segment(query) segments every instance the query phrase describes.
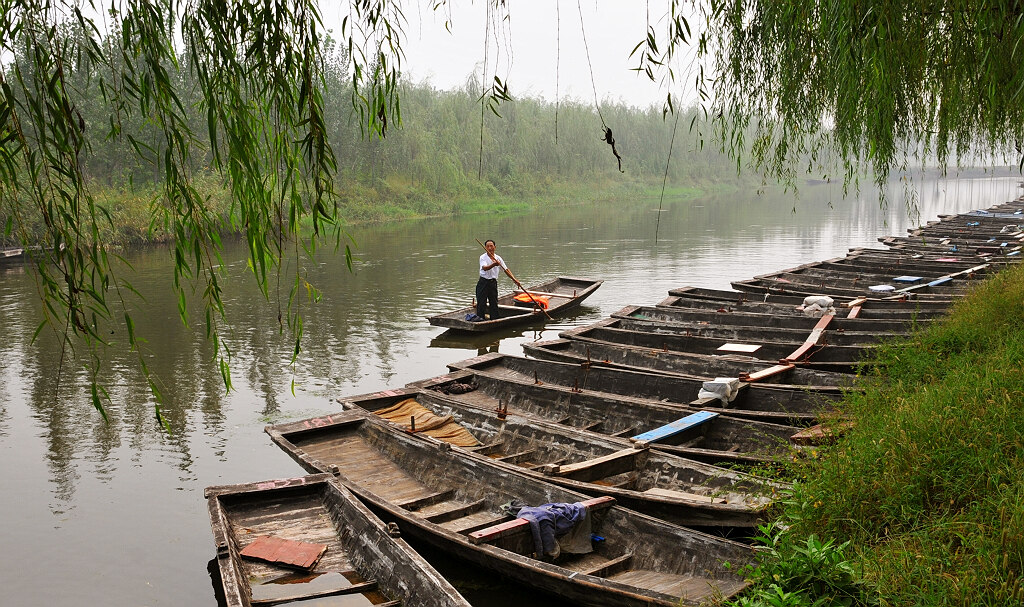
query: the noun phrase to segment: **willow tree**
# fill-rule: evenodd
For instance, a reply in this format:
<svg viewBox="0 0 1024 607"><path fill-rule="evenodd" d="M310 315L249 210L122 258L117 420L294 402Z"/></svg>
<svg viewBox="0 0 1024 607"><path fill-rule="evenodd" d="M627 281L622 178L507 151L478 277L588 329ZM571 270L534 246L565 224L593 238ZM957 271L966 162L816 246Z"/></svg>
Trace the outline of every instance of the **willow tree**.
<svg viewBox="0 0 1024 607"><path fill-rule="evenodd" d="M91 150L79 104L97 90L109 121L87 127L104 129L106 137L127 140L135 154L161 174L162 194L152 207L152 220L173 237L174 281L182 320L188 322L187 293L201 292L206 333L214 343L226 385L230 386L227 348L217 335L223 315L220 262L222 233L229 229L245 234L253 276L266 295L286 256L306 254L329 239L342 244L334 190L335 157L326 139L324 114L325 48L330 48L315 1L127 0L106 5L56 0L0 0L0 214L5 218L4 235L31 247L46 316L39 328L53 330L66 348L84 344L95 379L97 348L106 343L111 324L121 324L159 403L159 387L147 371L128 303L133 293L126 265L117 263L106 235L112 219L95 199L82 168ZM398 118L397 82L402 59L398 41L404 19L397 4L385 1L351 1L340 39L353 59L352 100L367 135L382 135ZM208 156L234 197L228 225L224 225L196 186L197 155ZM294 334L297 354L302 333L300 301L309 291L297 264L290 295L279 296L281 324ZM157 131L156 144L121 130L123 123L141 117ZM92 381L92 402L103 413L104 391ZM199 91L182 91L176 86L186 72ZM206 129L201 138L190 125L198 112Z"/></svg>
<svg viewBox="0 0 1024 607"><path fill-rule="evenodd" d="M217 335L223 312L219 269L221 234L228 228L245 234L253 276L266 295L288 256L300 257L325 241L342 242L334 193L335 157L326 138L324 113L325 49L330 47L315 0L125 0L102 6L89 0L0 0L0 215L7 217L4 233L36 248L36 268L44 304L44 323L68 346L81 342L93 354L108 336L103 326L123 322L128 347L140 351L128 302L133 290L104 236L112 219L94 197L82 168L91 151L80 106L85 88L98 95L109 121L87 126L128 143L134 154L161 176L162 194L152 207L153 222L173 236L174 280L182 319L188 322L187 291L202 293L201 317L216 348L225 383L230 386L226 348ZM866 166L880 179L915 158L935 157L943 163L969 153L1021 153L1021 10L1014 2L966 2L670 0L653 14L647 32L638 32L637 69L673 88L684 79L694 87L721 144L739 160L747 156L771 175L791 179L801 167L836 156L850 177ZM382 136L400 121L398 91L404 18L398 0L349 0L339 37L351 60L352 103L365 136ZM223 178L234 199L228 225L222 225L195 184L201 154ZM311 291L297 263L290 293L280 299L282 326L293 332L297 354L302 334L300 300ZM509 98L507 85L497 78L481 99L484 107ZM144 142L122 128L130 120L146 120L157 136ZM513 20L518 7L503 0L487 0L490 8ZM103 412L103 389L92 382L93 404ZM198 91L181 91L176 83L198 81ZM202 138L193 127L197 113L205 119ZM436 1L433 10L457 10L444 0Z"/></svg>
<svg viewBox="0 0 1024 607"><path fill-rule="evenodd" d="M1019 2L953 0L930 2L899 0L712 0L695 3L671 0L665 32L652 26L648 38L636 48L643 69L672 78L680 51L693 48L700 61L692 75L720 142L737 158L747 157L771 176L789 180L800 173L834 161L845 170L845 182L866 171L881 183L894 171L934 163L944 168L967 159L1024 161L1021 148L1024 129L1024 9Z"/></svg>

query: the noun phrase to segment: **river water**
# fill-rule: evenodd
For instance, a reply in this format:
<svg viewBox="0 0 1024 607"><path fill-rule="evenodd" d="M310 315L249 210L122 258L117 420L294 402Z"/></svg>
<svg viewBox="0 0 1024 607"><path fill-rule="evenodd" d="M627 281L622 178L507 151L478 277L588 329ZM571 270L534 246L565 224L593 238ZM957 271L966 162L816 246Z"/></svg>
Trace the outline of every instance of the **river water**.
<svg viewBox="0 0 1024 607"><path fill-rule="evenodd" d="M290 365L291 337L279 333L276 283L267 302L246 275L245 251L237 245L227 246L223 335L231 351L233 391L226 394L198 313L188 328L180 322L171 288L172 265L165 247L127 253L135 270L128 278L145 299L134 303L138 334L148 340L143 353L165 397L164 413L173 431L167 434L155 423L153 403L134 354L118 346L105 352L101 382L111 391L107 422L92 407L84 386L89 373L79 361L60 365L60 343L45 329L33 342L41 311L33 278L23 267L0 267L0 520L0 595L8 605L217 605L207 564L215 554L202 490L207 486L300 475L303 470L270 443L263 426L336 411L333 398L399 386L446 372L446 364L489 350L520 354L523 341L555 338L560 330L594 322L629 304L654 304L675 287L687 285L728 288L730 281L835 256L945 214L981 208L1017 197L1020 177L925 179L912 187L920 218L907 210L902 183L891 187L889 206L880 209L876 191L841 200L838 185L803 186L798 200L792 194L744 192L692 200L629 199L515 215L479 215L352 228L356 257L354 272L348 272L342 255L325 250L303 268L303 277L323 292L320 303L304 303L305 335L296 366ZM480 250L474 239L493 238L512 271L526 284L559 275L602 277L605 283L576 315L545 326L474 340L451 339L425 321L426 316L470 303ZM477 605L553 604L504 588L500 581L443 560L438 563ZM284 274L280 291L283 302L295 274ZM502 277L501 292L511 285Z"/></svg>

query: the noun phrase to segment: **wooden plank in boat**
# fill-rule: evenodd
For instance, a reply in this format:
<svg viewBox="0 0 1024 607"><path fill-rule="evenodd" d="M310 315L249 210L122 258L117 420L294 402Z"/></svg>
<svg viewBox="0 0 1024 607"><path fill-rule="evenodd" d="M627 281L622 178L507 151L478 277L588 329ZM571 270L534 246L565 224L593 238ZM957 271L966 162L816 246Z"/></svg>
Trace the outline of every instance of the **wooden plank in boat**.
<svg viewBox="0 0 1024 607"><path fill-rule="evenodd" d="M895 282L912 284L919 282L924 279L919 276L912 276L906 275L904 276L900 276L893 278L894 283Z"/></svg>
<svg viewBox="0 0 1024 607"><path fill-rule="evenodd" d="M505 522L472 532L469 536L471 543L476 544L490 542L506 536L525 531L529 528L529 520L518 518L511 521ZM612 507L615 503L615 498L608 496L603 496L579 502L587 508L588 513L594 510Z"/></svg>
<svg viewBox="0 0 1024 607"><path fill-rule="evenodd" d="M554 466L550 469L551 473L562 477L585 481L592 480L591 477L600 478L619 473L625 469L631 469L639 450L631 447L627 449L623 449L603 456L567 465Z"/></svg>
<svg viewBox="0 0 1024 607"><path fill-rule="evenodd" d="M239 552L244 557L305 570L313 569L328 548L328 545L280 538L266 535L261 535Z"/></svg>
<svg viewBox="0 0 1024 607"><path fill-rule="evenodd" d="M653 496L696 501L701 501L711 503L726 503L727 499L685 492L665 489L653 487L642 492L645 494Z"/></svg>
<svg viewBox="0 0 1024 607"><path fill-rule="evenodd" d="M631 437L630 440L636 442L657 442L676 435L696 427L709 421L719 416L717 412L701 411L641 434Z"/></svg>
<svg viewBox="0 0 1024 607"><path fill-rule="evenodd" d="M756 344L725 343L717 349L718 351L729 352L751 353L755 352L763 346Z"/></svg>

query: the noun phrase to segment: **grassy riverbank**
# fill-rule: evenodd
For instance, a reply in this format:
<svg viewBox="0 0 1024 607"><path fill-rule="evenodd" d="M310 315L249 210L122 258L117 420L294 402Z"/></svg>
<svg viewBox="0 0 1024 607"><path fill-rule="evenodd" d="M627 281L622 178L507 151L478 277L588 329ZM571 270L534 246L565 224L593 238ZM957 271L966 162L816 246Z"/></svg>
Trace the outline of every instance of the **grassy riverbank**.
<svg viewBox="0 0 1024 607"><path fill-rule="evenodd" d="M408 180L398 177L379 179L372 185L353 180L338 185L339 219L343 225L397 221L427 217L443 217L482 213L522 213L550 207L563 207L602 201L616 202L661 197L661 183L614 177L582 182L561 182L542 180L528 184L522 183L499 189L484 181L446 196L427 191ZM106 209L110 217L108 241L122 245L169 241L169 234L159 222L154 223L152 209L163 193L156 187L129 189L97 187L94 193L98 205ZM694 199L710 193L733 191L741 187L755 187L739 178L729 181L697 182L666 187L665 197L669 199ZM225 226L230 226L231 197L214 177L197 179L196 188L208 199L208 209L214 217L220 217Z"/></svg>
<svg viewBox="0 0 1024 607"><path fill-rule="evenodd" d="M1018 605L1024 603L1024 378L1024 268L1016 266L987 281L954 308L949 318L904 342L887 344L880 353L878 370L865 378L866 393L847 399L841 411L854 420L854 429L835 444L796 465L798 482L792 495L781 506L776 525L768 530L770 548L761 568L754 572L755 591L736 603L742 605Z"/></svg>

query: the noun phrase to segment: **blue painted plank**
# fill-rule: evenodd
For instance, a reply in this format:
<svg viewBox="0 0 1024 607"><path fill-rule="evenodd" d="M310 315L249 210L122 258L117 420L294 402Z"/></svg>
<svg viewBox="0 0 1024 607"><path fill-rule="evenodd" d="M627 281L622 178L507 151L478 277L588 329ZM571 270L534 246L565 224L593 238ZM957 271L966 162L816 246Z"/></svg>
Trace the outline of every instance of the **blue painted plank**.
<svg viewBox="0 0 1024 607"><path fill-rule="evenodd" d="M705 411L700 411L660 427L632 437L631 440L635 441L656 442L670 437L705 423L718 416L719 414L715 412Z"/></svg>
<svg viewBox="0 0 1024 607"><path fill-rule="evenodd" d="M926 285L930 287L939 286L945 284L952 281L952 278L948 277L944 277L933 281Z"/></svg>
<svg viewBox="0 0 1024 607"><path fill-rule="evenodd" d="M900 276L892 279L894 282L909 283L915 283L924 279L922 277L914 276Z"/></svg>

